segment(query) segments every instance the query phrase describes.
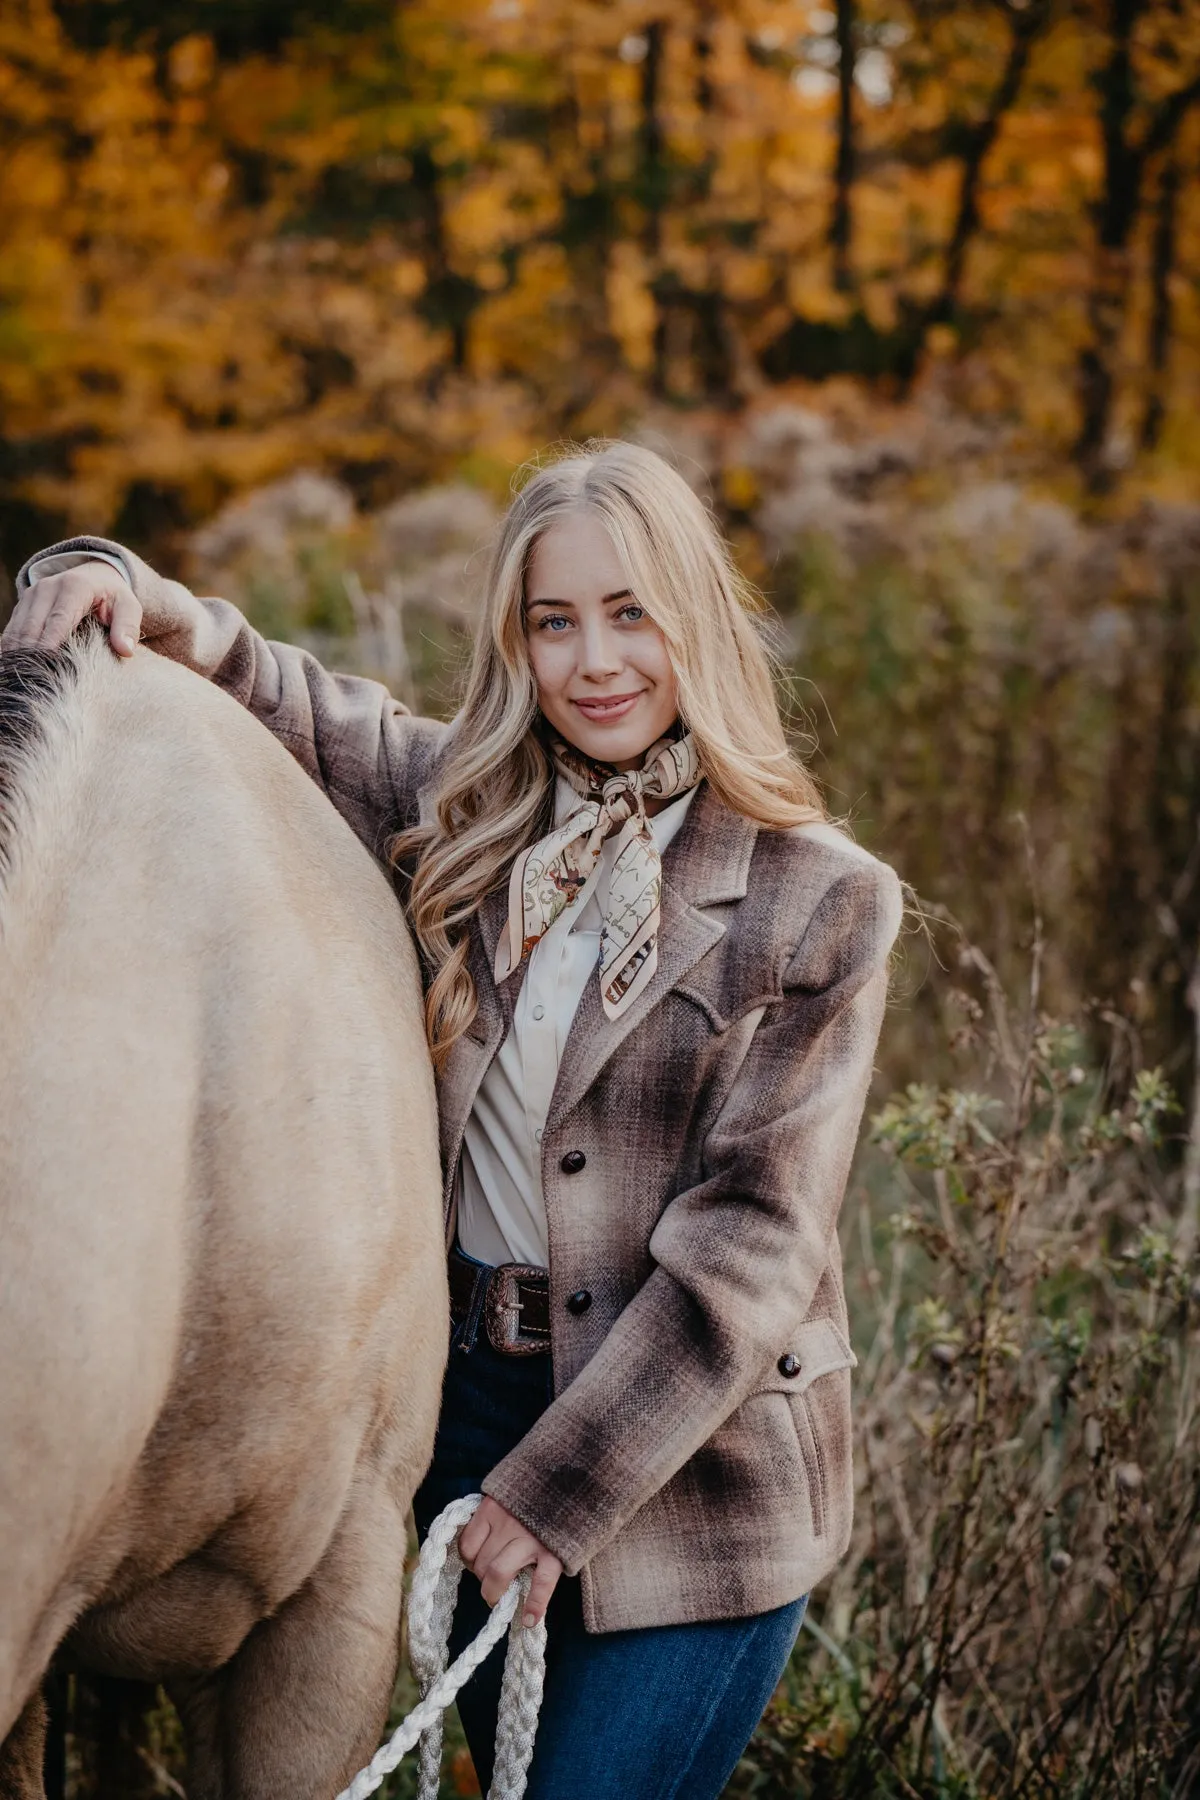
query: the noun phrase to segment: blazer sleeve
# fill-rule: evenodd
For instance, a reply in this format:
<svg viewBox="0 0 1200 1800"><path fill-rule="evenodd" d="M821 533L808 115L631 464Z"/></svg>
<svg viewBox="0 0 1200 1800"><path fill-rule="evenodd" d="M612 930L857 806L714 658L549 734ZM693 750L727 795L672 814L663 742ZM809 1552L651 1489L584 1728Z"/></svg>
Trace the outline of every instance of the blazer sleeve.
<svg viewBox="0 0 1200 1800"><path fill-rule="evenodd" d="M385 839L399 824L416 822L416 788L425 780L447 727L439 721L417 718L376 680L328 672L311 654L296 646L266 639L254 630L236 607L221 598L199 598L181 583L162 577L131 550L104 538L84 536L59 543L29 559L16 577L19 592L40 577L94 556L122 567L143 609L142 638L154 650L208 678L242 704L276 736L323 789L374 855L382 855Z"/></svg>
<svg viewBox="0 0 1200 1800"><path fill-rule="evenodd" d="M871 858L867 868L836 877L819 903L785 972L783 998L767 1008L704 1148L703 1179L667 1204L649 1241L656 1268L616 1321L595 1355L481 1485L576 1573L703 1444L756 1387L808 1313L828 1257L857 1139L887 995L888 957L904 910L900 883L890 867Z"/></svg>

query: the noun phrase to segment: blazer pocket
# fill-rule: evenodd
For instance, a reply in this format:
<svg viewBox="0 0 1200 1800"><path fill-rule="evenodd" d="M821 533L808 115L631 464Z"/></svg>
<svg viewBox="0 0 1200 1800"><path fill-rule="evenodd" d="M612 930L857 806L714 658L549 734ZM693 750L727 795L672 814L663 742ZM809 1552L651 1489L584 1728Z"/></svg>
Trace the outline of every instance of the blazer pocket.
<svg viewBox="0 0 1200 1800"><path fill-rule="evenodd" d="M814 1408L809 1391L820 1379L857 1366L857 1359L840 1327L829 1318L808 1320L791 1334L789 1343L757 1392L778 1393L787 1400L807 1481L814 1535L819 1538L825 1536L829 1495L828 1448L818 1427L827 1409L823 1407Z"/></svg>
<svg viewBox="0 0 1200 1800"><path fill-rule="evenodd" d="M827 1318L811 1319L792 1331L776 1362L755 1392L772 1391L785 1393L792 1397L803 1393L823 1375L857 1366L857 1359L846 1337L834 1320ZM789 1373L785 1367L790 1357L797 1366Z"/></svg>
<svg viewBox="0 0 1200 1800"><path fill-rule="evenodd" d="M713 982L707 985L699 981L693 982L680 981L676 983L672 991L702 1013L715 1033L722 1034L735 1022L749 1013L756 1013L761 1017L772 1004L781 1001L784 997L781 989L772 988L761 992L749 990L730 994L723 985Z"/></svg>

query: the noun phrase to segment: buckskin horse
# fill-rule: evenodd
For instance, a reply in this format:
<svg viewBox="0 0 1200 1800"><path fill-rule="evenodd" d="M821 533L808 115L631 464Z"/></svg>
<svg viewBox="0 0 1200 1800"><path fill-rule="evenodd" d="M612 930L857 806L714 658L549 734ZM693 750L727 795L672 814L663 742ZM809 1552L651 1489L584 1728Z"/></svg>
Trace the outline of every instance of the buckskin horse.
<svg viewBox="0 0 1200 1800"><path fill-rule="evenodd" d="M42 1795L43 1677L54 1652L80 1668L164 1684L185 1723L189 1800L329 1800L377 1746L396 1668L408 1505L431 1453L448 1330L435 1108L415 953L390 884L316 785L258 723L210 684L145 650L121 666L99 633L86 630L61 652L0 658L0 1796L25 1800Z"/></svg>

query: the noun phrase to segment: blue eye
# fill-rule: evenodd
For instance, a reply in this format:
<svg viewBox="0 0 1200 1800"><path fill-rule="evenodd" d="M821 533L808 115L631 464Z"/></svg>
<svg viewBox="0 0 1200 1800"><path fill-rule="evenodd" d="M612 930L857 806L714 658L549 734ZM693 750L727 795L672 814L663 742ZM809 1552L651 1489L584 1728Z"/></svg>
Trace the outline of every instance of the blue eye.
<svg viewBox="0 0 1200 1800"><path fill-rule="evenodd" d="M632 602L621 608L620 617L632 617L632 622L638 622L645 616L644 609L637 603Z"/></svg>
<svg viewBox="0 0 1200 1800"><path fill-rule="evenodd" d="M537 622L536 629L544 632L553 626L561 625L566 626L569 622L565 615L545 615Z"/></svg>

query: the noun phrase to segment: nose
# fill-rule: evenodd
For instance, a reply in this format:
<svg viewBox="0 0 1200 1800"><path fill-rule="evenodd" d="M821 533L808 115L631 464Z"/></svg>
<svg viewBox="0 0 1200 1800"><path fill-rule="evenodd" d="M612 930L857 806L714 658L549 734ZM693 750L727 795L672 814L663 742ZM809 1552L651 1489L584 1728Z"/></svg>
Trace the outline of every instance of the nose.
<svg viewBox="0 0 1200 1800"><path fill-rule="evenodd" d="M578 671L586 680L605 681L621 671L624 662L618 637L605 617L586 619L577 640L579 647Z"/></svg>

